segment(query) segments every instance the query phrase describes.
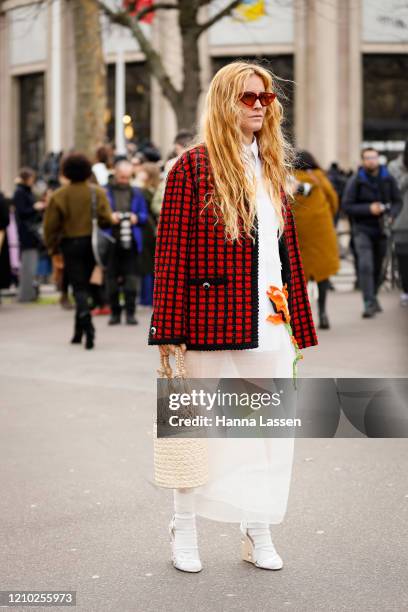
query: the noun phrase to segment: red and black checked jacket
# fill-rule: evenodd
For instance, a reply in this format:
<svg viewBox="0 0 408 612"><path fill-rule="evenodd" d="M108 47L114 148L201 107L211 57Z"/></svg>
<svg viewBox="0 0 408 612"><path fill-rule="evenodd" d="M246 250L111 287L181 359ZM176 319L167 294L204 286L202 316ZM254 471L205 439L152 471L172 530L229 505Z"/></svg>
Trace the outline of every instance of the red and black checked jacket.
<svg viewBox="0 0 408 612"><path fill-rule="evenodd" d="M200 145L182 155L169 173L158 227L155 262L154 298L148 344L184 344L191 350L246 349L258 347L258 233L254 244L249 236L233 243L225 240L224 225L221 219L214 227L214 207L206 206L206 196L211 190L211 172L206 146ZM285 231L279 242L283 283L288 282L289 306L293 333L301 349L318 343L311 313L292 212L285 201Z"/></svg>

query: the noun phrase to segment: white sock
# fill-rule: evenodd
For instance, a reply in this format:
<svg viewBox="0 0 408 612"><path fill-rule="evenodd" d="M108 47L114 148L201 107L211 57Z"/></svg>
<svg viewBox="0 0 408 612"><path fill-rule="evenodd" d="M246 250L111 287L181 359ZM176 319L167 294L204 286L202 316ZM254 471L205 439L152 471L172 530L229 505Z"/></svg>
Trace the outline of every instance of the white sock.
<svg viewBox="0 0 408 612"><path fill-rule="evenodd" d="M174 513L175 519L174 523L175 529L175 542L176 548L197 548L197 539L194 506L194 488L187 489L174 489Z"/></svg>
<svg viewBox="0 0 408 612"><path fill-rule="evenodd" d="M253 541L256 548L269 546L273 544L272 543L271 536L268 523L254 522L247 522L248 533Z"/></svg>
<svg viewBox="0 0 408 612"><path fill-rule="evenodd" d="M195 510L194 503L194 488L186 488L182 489L174 489L174 510L176 514L194 514Z"/></svg>

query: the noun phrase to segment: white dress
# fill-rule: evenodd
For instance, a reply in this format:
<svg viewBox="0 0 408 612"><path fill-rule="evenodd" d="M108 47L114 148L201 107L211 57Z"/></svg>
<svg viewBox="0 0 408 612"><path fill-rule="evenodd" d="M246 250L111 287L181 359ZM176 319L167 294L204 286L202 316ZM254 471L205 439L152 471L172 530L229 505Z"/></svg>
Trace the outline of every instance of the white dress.
<svg viewBox="0 0 408 612"><path fill-rule="evenodd" d="M197 514L210 519L228 522L239 522L243 519L277 524L283 520L287 507L293 459L294 438L208 438L209 460L209 479L206 484L194 489L195 510ZM259 285L259 345L256 349L208 351L186 351L185 360L188 375L192 378L231 378L238 377L257 378L292 377L292 368L296 353L288 332L283 324L276 325L266 320L267 315L274 312L266 291L271 284L282 288L281 265L279 256L277 232L278 227L277 216L271 201L263 186L261 162L259 158L257 144L255 139L250 147L246 147L245 156L248 161L248 169L254 168L257 178L257 207L259 239L258 281ZM253 160L247 157L252 153Z"/></svg>

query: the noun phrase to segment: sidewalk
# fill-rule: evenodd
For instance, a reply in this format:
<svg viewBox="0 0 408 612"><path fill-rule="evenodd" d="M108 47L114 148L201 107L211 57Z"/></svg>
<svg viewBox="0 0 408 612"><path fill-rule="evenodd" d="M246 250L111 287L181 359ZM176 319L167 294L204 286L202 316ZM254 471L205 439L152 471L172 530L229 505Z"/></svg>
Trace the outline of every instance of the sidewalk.
<svg viewBox="0 0 408 612"><path fill-rule="evenodd" d="M107 327L107 317L97 317L97 346L93 352L69 344L73 315L57 306L4 304L0 306L0 389L2 492L0 499L0 536L2 556L2 589L77 590L78 612L190 612L193 608L205 612L243 611L350 612L399 612L408 607L406 584L406 529L408 514L408 445L404 439L297 439L292 484L287 515L283 524L272 528L275 543L285 562L282 572L261 571L241 561L238 526L199 519L198 525L204 571L197 575L186 575L171 568L167 527L172 505L172 492L156 488L152 482L151 418L155 400L155 369L158 365L157 348L145 346L151 310L141 310L139 327ZM404 376L407 372L407 312L399 308L397 292L380 296L385 312L370 321L362 320L359 294L339 291L329 294L329 313L333 329L320 334L320 346L306 351L299 374L310 376Z"/></svg>
<svg viewBox="0 0 408 612"><path fill-rule="evenodd" d="M337 284L337 290L328 294L328 312L331 326L330 330L317 330L319 344L304 351L304 360L299 363L299 375L307 377L393 377L408 376L408 308L401 308L399 304L399 291L380 291L379 300L385 311L370 319L363 319L361 315L363 308L360 291L345 291ZM318 318L315 305L313 305L313 315L317 325Z"/></svg>
<svg viewBox="0 0 408 612"><path fill-rule="evenodd" d="M151 377L158 364L157 348L146 346L151 314L151 308L139 308L138 317L141 324L136 327L108 327L106 317L95 317L94 321L97 329L96 348L90 356L85 350L74 351L69 342L73 329L73 313L62 310L58 305L40 304L24 305L6 302L0 306L0 330L2 343L7 355L7 362L1 366L3 374L19 375L23 372L30 377L78 382L82 380L83 367L87 370L88 383L97 385L102 379L104 384L137 390L151 390ZM328 294L328 312L331 325L331 330L317 330L319 345L303 350L304 359L299 362L299 376L312 377L393 377L408 376L408 309L400 308L398 291L381 291L379 298L385 311L372 319L361 319L362 302L360 292L345 289L344 284L336 283L337 290ZM313 314L317 325L318 318L315 305L312 300ZM125 355L123 360L119 359L121 352Z"/></svg>

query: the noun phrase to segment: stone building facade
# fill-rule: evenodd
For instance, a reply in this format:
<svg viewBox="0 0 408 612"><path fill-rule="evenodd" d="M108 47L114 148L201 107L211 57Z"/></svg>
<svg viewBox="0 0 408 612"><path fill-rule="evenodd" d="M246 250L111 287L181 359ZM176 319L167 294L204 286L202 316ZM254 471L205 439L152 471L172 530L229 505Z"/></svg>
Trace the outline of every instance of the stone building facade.
<svg viewBox="0 0 408 612"><path fill-rule="evenodd" d="M408 136L408 27L403 28L406 11L398 0L264 0L265 14L254 21L243 21L228 17L211 28L200 40L203 90L207 87L212 75L219 67L236 58L262 58L276 74L287 81L282 83L288 97L285 102L289 133L297 145L311 150L324 167L334 160L346 167L355 166L362 144L371 142L390 155L400 150ZM1 4L0 25L0 183L5 191L10 190L18 167L24 165L38 166L46 152L65 150L73 146L75 102L75 71L72 23L68 1L38 2L24 0L7 0ZM176 130L173 114L156 83L147 73L143 55L127 32L103 22L103 42L108 71L108 106L106 118L109 135L113 136L116 63L119 49L126 60L126 114L130 116L136 137L141 140L150 138L166 155ZM174 11L160 11L150 25L143 26L163 56L166 67L175 85L181 81L181 60L178 43L179 35ZM220 8L227 0L217 0L216 7Z"/></svg>

